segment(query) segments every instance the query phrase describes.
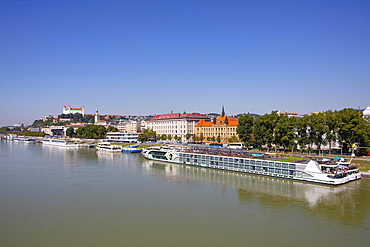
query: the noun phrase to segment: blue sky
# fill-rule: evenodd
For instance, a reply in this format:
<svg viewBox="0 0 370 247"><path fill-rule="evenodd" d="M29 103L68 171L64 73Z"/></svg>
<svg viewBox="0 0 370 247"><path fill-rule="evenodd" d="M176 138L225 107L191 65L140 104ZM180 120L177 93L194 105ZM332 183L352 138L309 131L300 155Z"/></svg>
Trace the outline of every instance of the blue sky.
<svg viewBox="0 0 370 247"><path fill-rule="evenodd" d="M74 1L0 0L0 75L1 91L0 126L22 123L31 124L34 120L44 116L61 114L63 105L75 107L85 106L85 113L93 113L98 105L100 114L145 115L173 112L220 112L223 104L228 115L249 112L264 114L276 110L294 111L303 114L314 111L339 110L344 108L370 105L370 14L370 1L313 0L307 1L263 1L203 1L179 0L157 1Z"/></svg>

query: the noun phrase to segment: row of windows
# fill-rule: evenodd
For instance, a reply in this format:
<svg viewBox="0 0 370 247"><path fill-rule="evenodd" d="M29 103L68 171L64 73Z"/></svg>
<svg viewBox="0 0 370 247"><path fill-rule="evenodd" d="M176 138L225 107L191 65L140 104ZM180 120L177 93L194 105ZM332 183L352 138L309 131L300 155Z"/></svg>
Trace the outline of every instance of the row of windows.
<svg viewBox="0 0 370 247"><path fill-rule="evenodd" d="M206 132L216 132L214 131L221 132L236 132L236 128L212 128L200 127L196 127L199 131Z"/></svg>
<svg viewBox="0 0 370 247"><path fill-rule="evenodd" d="M234 135L236 135L236 133L203 133L202 132L203 136L208 137L208 136L211 137L220 135L218 136L222 137L228 136L230 137Z"/></svg>
<svg viewBox="0 0 370 247"><path fill-rule="evenodd" d="M154 125L154 128L159 129L185 129L186 126L181 126L183 125L179 126L164 125L166 126L159 125L161 126L156 125L155 127Z"/></svg>
<svg viewBox="0 0 370 247"><path fill-rule="evenodd" d="M209 163L209 161L214 162L221 162L226 164L229 163L236 164L240 164L255 165L261 167L266 167L288 169L296 169L296 164L279 162L260 160L240 158L229 157L217 156L199 155L191 154L186 154L180 153L180 158L187 159L198 160L203 161Z"/></svg>
<svg viewBox="0 0 370 247"><path fill-rule="evenodd" d="M185 160L181 159L179 160L183 163L190 163L196 165L214 168L218 168L232 170L238 169L241 170L245 170L269 173L287 175L293 175L291 176L301 175L302 172L294 170L281 169L275 168L266 167L262 167L254 165L237 164L231 163L227 163L215 161L205 162L201 162L200 160L196 159L195 159L191 162L190 158Z"/></svg>

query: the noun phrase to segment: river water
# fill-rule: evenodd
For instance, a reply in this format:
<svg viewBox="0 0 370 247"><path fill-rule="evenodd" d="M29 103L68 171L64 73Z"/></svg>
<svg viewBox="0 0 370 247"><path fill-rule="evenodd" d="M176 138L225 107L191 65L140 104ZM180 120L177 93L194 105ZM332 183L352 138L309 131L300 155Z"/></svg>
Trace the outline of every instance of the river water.
<svg viewBox="0 0 370 247"><path fill-rule="evenodd" d="M368 246L370 242L370 180L364 179L335 187L250 175L150 161L146 160L139 154L113 154L97 153L95 149L81 148L65 148L0 141L0 247L87 246L280 246Z"/></svg>

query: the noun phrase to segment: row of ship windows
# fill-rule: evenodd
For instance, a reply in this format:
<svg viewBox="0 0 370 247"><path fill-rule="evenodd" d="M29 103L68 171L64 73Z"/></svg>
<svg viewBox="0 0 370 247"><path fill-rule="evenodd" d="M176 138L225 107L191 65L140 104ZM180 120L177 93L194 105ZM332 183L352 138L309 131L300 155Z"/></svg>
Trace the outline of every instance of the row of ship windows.
<svg viewBox="0 0 370 247"><path fill-rule="evenodd" d="M210 161L210 163L206 164L205 163L201 164L200 162L199 165L196 159L192 162L188 159L186 161L184 160L180 160L180 162L185 163L192 163L192 164L202 166L223 168L230 169L237 169L255 171L270 173L287 175L298 176L296 175L302 176L302 172L299 171L282 169L267 167L263 167L250 165L236 164L231 164L233 163L227 164L214 161Z"/></svg>
<svg viewBox="0 0 370 247"><path fill-rule="evenodd" d="M273 167L289 169L296 169L296 165L295 164L291 164L278 162L272 162L264 161L249 159L242 159L225 157L215 156L192 155L187 154L180 154L180 158L184 158L197 160L198 158L203 161L217 161L225 163L228 162L228 163L241 164L249 164L253 165L269 167Z"/></svg>

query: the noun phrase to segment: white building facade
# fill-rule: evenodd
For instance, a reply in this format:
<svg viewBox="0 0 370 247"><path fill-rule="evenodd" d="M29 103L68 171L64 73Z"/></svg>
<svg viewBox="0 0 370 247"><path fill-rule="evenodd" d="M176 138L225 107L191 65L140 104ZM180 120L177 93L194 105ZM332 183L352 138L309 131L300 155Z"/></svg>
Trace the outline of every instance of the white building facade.
<svg viewBox="0 0 370 247"><path fill-rule="evenodd" d="M133 133L115 132L107 132L106 136L109 141L120 142L132 143L136 143L139 135L139 133Z"/></svg>
<svg viewBox="0 0 370 247"><path fill-rule="evenodd" d="M83 106L80 108L73 108L70 106L66 107L65 105L63 108L63 114L72 114L79 113L83 115L84 117L84 106Z"/></svg>
<svg viewBox="0 0 370 247"><path fill-rule="evenodd" d="M154 130L158 135L162 135L162 134L181 137L181 141L184 142L186 141L186 134L195 135L195 126L201 119L210 120L208 116L198 113L192 113L188 114L186 113L182 114L178 113L171 113L167 114L155 115L152 119L145 121L146 128Z"/></svg>

